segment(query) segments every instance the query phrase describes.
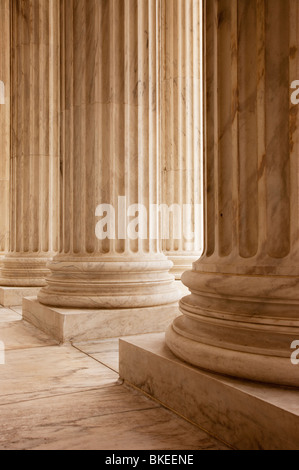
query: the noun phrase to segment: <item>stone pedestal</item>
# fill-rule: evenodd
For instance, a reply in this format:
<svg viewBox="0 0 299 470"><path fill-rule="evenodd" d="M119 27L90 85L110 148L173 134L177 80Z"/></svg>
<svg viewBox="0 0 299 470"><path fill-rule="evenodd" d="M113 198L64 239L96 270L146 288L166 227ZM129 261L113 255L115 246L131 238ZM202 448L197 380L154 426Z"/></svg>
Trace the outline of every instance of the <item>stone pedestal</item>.
<svg viewBox="0 0 299 470"><path fill-rule="evenodd" d="M235 379L202 370L191 365L177 358L165 344L165 334L135 336L120 341L120 376L126 383L153 397L167 407L236 449L243 450L297 450L299 446L298 428L299 424L299 391L286 388L251 382L240 379ZM294 370L294 375L299 376L299 365Z"/></svg>
<svg viewBox="0 0 299 470"><path fill-rule="evenodd" d="M36 297L34 298L23 298L23 318L61 343L72 342L83 342L109 338L116 338L122 336L165 331L179 312L177 303L161 306L117 309L96 309L84 308L76 309L52 307L46 306L40 303Z"/></svg>
<svg viewBox="0 0 299 470"><path fill-rule="evenodd" d="M46 265L58 248L58 201L59 155L58 132L59 67L58 18L58 0L34 3L28 0L15 0L11 5L11 134L12 135L10 162L10 234L9 249L3 261L0 274L0 285L15 289L15 293L18 299L31 288L31 296L36 292L36 288L46 284L44 279L48 272ZM1 295L7 298L7 290L2 289ZM9 295L13 294L10 288Z"/></svg>
<svg viewBox="0 0 299 470"><path fill-rule="evenodd" d="M37 296L37 295L41 287L27 287L29 288L23 287L0 287L0 305L5 307L20 306L22 305L23 298L28 297Z"/></svg>

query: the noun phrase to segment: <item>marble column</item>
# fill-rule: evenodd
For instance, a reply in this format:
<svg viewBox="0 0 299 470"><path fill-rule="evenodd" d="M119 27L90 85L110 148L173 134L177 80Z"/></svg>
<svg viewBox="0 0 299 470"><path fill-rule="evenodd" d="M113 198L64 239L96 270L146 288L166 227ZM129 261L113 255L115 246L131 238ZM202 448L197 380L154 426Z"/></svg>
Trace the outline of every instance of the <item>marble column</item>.
<svg viewBox="0 0 299 470"><path fill-rule="evenodd" d="M201 196L201 173L202 151L201 123L202 119L200 102L201 86L201 46L200 23L200 0L164 0L162 11L162 153L162 200L169 208L173 207L173 212L164 212L163 229L163 249L165 254L174 264L172 271L177 280L181 279L182 273L192 267L192 262L196 261L200 256L202 249ZM168 214L176 214L176 222L172 223L175 217Z"/></svg>
<svg viewBox="0 0 299 470"><path fill-rule="evenodd" d="M62 204L62 222L60 236L60 251L50 265L51 275L47 277L47 283L37 296L40 302L49 306L88 309L127 309L150 308L144 312L150 319L151 307L172 308L179 295L170 272L171 264L160 250L159 237L150 237L156 231L157 217L151 215L150 204L159 204L160 170L160 102L159 71L160 53L159 42L160 0L65 0L61 3L62 37L62 134L63 176L61 200ZM106 228L108 238L100 239L96 227L101 225L107 215L111 217ZM140 218L131 234L127 237L126 222L134 225L134 219ZM128 220L120 218L128 211ZM106 210L101 204L111 205Z"/></svg>
<svg viewBox="0 0 299 470"><path fill-rule="evenodd" d="M298 106L291 103L291 83L299 78L299 3L295 0L206 0L205 5L205 244L203 257L193 265L193 270L185 273L182 280L192 293L181 301L180 308L183 315L176 319L167 332L167 345L180 358L196 366L223 374L260 381L295 386L299 386L299 374L291 360L291 343L299 337L299 248L298 187L299 153Z"/></svg>
<svg viewBox="0 0 299 470"><path fill-rule="evenodd" d="M10 23L9 0L1 0L0 3L0 94L0 146L1 150L0 167L0 212L1 216L0 221L0 256L4 254L8 248L9 222L9 168L10 146Z"/></svg>
<svg viewBox="0 0 299 470"><path fill-rule="evenodd" d="M46 264L57 250L58 234L58 195L59 163L58 124L59 75L58 12L58 0L43 1L15 0L11 4L11 122L10 197L10 244L9 251L4 260L0 275L0 285L14 287L36 287L44 285L44 279L48 272Z"/></svg>

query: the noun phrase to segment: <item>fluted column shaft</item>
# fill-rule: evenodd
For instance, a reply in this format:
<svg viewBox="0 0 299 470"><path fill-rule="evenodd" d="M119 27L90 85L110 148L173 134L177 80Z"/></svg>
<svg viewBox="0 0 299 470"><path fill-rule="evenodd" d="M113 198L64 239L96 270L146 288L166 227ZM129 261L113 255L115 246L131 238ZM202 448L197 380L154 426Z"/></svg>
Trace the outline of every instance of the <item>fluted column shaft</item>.
<svg viewBox="0 0 299 470"><path fill-rule="evenodd" d="M162 232L164 253L174 264L172 271L177 279L200 257L202 246L201 200L201 171L202 149L200 95L201 89L201 46L200 23L200 0L164 0L163 5L162 28L162 175L162 201L170 208L174 209L170 212L165 211L164 232Z"/></svg>
<svg viewBox="0 0 299 470"><path fill-rule="evenodd" d="M0 5L0 88L0 146L1 150L0 165L0 250L0 255L4 254L8 248L9 222L9 168L10 146L10 21L9 0L1 0Z"/></svg>
<svg viewBox="0 0 299 470"><path fill-rule="evenodd" d="M10 250L3 263L0 284L4 286L31 287L42 286L47 272L46 264L57 249L59 152L58 141L58 84L59 80L58 29L58 0L43 1L17 0L11 2L12 27L11 64L11 88L11 119L12 137L10 171Z"/></svg>
<svg viewBox="0 0 299 470"><path fill-rule="evenodd" d="M177 319L167 333L167 343L175 354L196 365L222 373L262 381L299 386L299 379L290 360L292 343L299 335L299 278L298 155L299 147L298 106L291 103L290 85L299 77L299 3L295 0L206 0L205 5L205 247L203 257L182 277L192 294L181 301L182 316Z"/></svg>
<svg viewBox="0 0 299 470"><path fill-rule="evenodd" d="M62 60L62 151L63 159L62 210L62 223L60 237L60 252L51 265L51 274L47 280L47 286L40 291L39 300L43 303L56 306L96 308L117 308L148 307L167 304L177 300L178 294L174 286L173 278L168 272L171 264L160 251L159 240L149 236L151 229L150 204L159 204L160 166L160 126L158 109L160 105L159 70L159 32L160 2L155 0L65 0L61 2ZM147 213L136 227L135 236L129 236L119 220L133 204L141 204L142 208L132 207L128 219ZM113 217L106 223L107 237L101 238L95 227L101 224L106 215ZM118 208L119 196L126 197L126 203ZM111 210L101 207L109 204Z"/></svg>

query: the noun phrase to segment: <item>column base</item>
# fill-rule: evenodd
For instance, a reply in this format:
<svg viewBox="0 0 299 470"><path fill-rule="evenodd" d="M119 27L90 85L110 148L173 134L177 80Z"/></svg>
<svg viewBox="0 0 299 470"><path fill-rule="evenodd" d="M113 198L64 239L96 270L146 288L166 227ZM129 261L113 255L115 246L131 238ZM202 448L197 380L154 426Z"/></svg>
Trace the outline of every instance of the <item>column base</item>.
<svg viewBox="0 0 299 470"><path fill-rule="evenodd" d="M9 253L2 259L0 273L0 285L7 287L23 287L27 288L31 287L40 288L46 285L45 279L49 274L49 269L47 268L47 264L52 258L52 253L50 257L38 256L34 257L32 253L29 255Z"/></svg>
<svg viewBox="0 0 299 470"><path fill-rule="evenodd" d="M139 334L165 331L165 330L179 314L178 304L176 303L164 306L124 309L80 309L58 308L44 305L40 303L36 297L23 299L23 319L29 322L61 343L70 342L79 342Z"/></svg>
<svg viewBox="0 0 299 470"><path fill-rule="evenodd" d="M89 309L108 310L146 308L151 308L155 306L168 306L179 300L181 296L176 287L173 276L168 273L172 265L165 257L160 255L131 258L123 257L100 256L94 257L68 256L58 255L49 266L51 273L46 280L46 286L41 289L38 295L38 300L45 305L70 309Z"/></svg>
<svg viewBox="0 0 299 470"><path fill-rule="evenodd" d="M299 368L297 374L295 366L291 363L291 356L293 351L291 348L292 341L297 340L298 336L284 335L286 336L281 338L287 342L288 350L288 356L279 355L282 339L279 344L279 337L268 332L264 333L264 342L269 349L265 347L264 351L252 352L250 348L250 338L256 339L253 332L251 336L244 330L248 337L248 352L237 350L234 343L228 344L225 343L225 334L228 328L224 329L223 338L219 340L217 347L217 341L212 334L207 335L207 328L203 330L202 335L199 334L201 330L196 321L192 322L184 316L180 316L174 320L173 324L169 326L166 332L166 341L167 345L174 354L181 359L203 369L237 378L279 385L299 388ZM277 354L273 353L269 355L270 348L276 339L277 343ZM186 324L190 328L186 334Z"/></svg>
<svg viewBox="0 0 299 470"><path fill-rule="evenodd" d="M0 305L7 307L18 306L22 305L22 301L24 297L28 297L37 296L37 295L41 287L6 287L0 286Z"/></svg>
<svg viewBox="0 0 299 470"><path fill-rule="evenodd" d="M130 385L134 386L158 400L164 405L233 447L242 450L295 450L299 448L299 410L298 406L299 390L290 389L225 377L220 375L207 372L185 363L173 355L165 343L165 334L159 334L137 336L124 340L120 340L120 377ZM299 375L299 365L293 371Z"/></svg>
<svg viewBox="0 0 299 470"><path fill-rule="evenodd" d="M183 274L183 283L189 287L192 294L180 300L180 310L183 315L176 319L166 333L166 342L171 351L179 358L197 367L217 373L243 379L299 388L299 374L295 372L293 363L294 343L299 339L299 296L298 292L299 276L246 274L232 274L197 271L190 271Z"/></svg>

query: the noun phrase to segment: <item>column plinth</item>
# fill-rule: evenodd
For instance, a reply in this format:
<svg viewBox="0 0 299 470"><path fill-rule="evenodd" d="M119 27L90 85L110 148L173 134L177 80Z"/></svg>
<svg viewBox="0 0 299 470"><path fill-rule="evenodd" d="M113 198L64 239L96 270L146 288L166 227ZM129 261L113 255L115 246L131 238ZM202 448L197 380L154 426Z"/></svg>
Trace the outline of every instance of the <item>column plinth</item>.
<svg viewBox="0 0 299 470"><path fill-rule="evenodd" d="M205 7L205 246L203 257L193 265L193 270L183 274L182 280L192 294L181 300L180 309L183 315L175 320L166 335L166 342L174 354L192 364L222 374L259 381L299 387L299 376L291 361L292 343L299 338L299 296L298 153L299 147L298 116L299 108L291 103L290 85L299 75L298 39L299 9L297 2L289 1L250 0L245 2L218 0L207 0Z"/></svg>

